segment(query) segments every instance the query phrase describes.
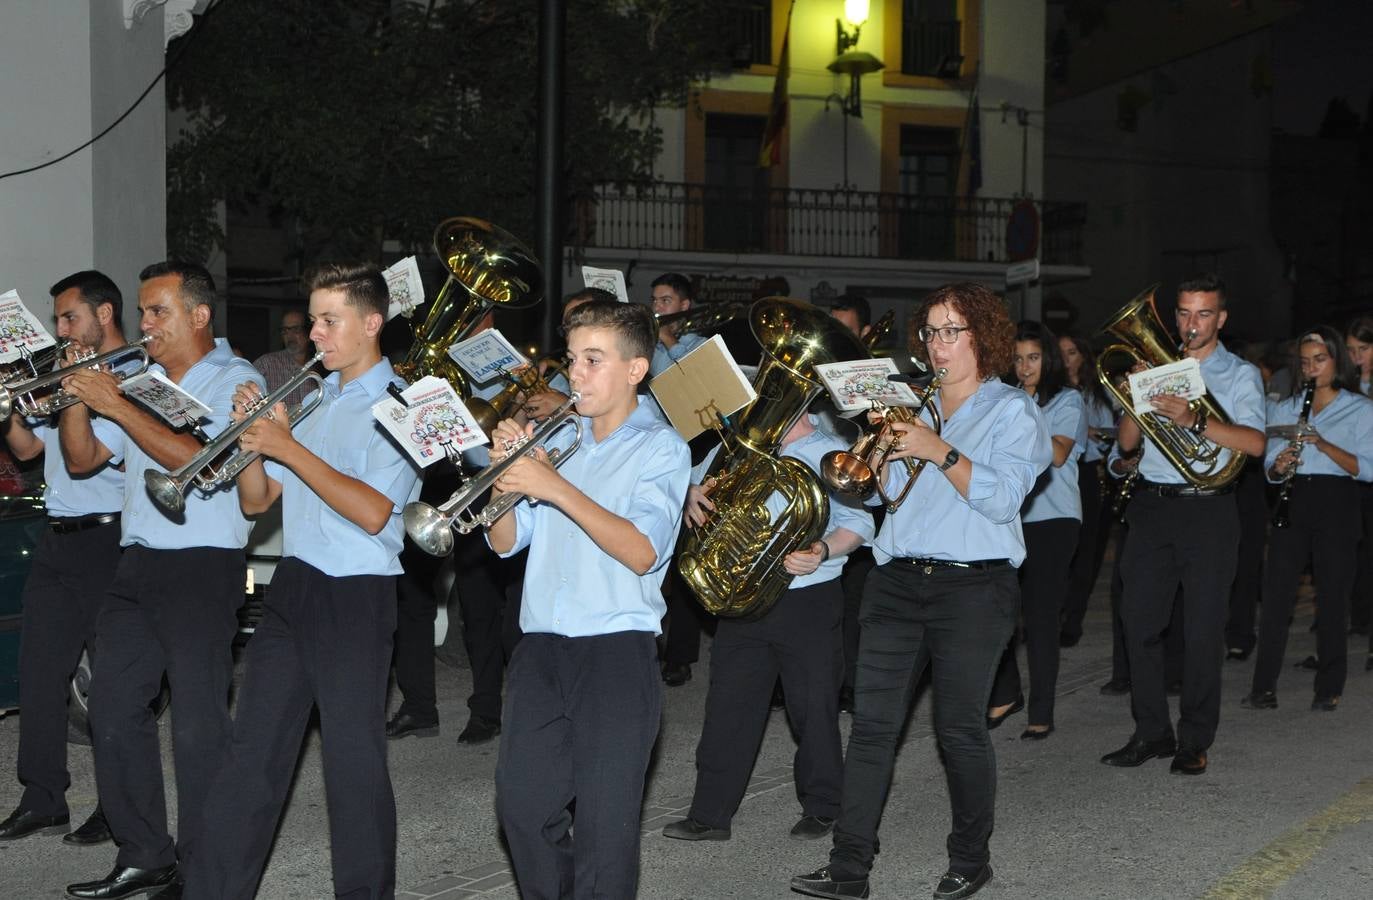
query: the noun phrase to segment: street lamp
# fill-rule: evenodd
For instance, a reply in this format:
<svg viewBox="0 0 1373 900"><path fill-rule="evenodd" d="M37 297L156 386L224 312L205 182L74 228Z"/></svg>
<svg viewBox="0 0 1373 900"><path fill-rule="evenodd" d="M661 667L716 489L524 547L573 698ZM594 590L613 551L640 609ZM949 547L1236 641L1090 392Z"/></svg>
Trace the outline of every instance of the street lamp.
<svg viewBox="0 0 1373 900"><path fill-rule="evenodd" d="M836 18L836 48L837 58L827 67L832 73L849 76L849 90L846 98L841 98L840 106L845 115L861 117L861 79L863 75L884 69L884 64L871 54L853 49L858 43L862 26L867 20L869 12L869 0L845 0L844 17L852 27L852 34L845 30L843 20Z"/></svg>

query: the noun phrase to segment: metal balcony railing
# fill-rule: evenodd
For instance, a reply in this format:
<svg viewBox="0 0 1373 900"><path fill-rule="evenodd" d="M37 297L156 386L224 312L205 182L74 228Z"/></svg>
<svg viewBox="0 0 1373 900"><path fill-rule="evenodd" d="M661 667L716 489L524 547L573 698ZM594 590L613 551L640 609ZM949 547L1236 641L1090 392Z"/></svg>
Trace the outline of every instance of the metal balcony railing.
<svg viewBox="0 0 1373 900"><path fill-rule="evenodd" d="M930 76L937 74L942 61L960 54L961 37L959 21L935 21L915 19L904 19L902 25L902 47L901 70L904 74Z"/></svg>
<svg viewBox="0 0 1373 900"><path fill-rule="evenodd" d="M842 190L774 189L756 191L699 184L656 182L640 184L598 184L589 195L575 199L571 217L573 238L578 247L676 251L711 251L733 253L766 253L853 258L917 259L930 261L1009 262L1006 244L1007 222L1017 198L943 198ZM1033 201L1040 216L1040 260L1046 264L1082 265L1082 230L1087 216L1084 204Z"/></svg>

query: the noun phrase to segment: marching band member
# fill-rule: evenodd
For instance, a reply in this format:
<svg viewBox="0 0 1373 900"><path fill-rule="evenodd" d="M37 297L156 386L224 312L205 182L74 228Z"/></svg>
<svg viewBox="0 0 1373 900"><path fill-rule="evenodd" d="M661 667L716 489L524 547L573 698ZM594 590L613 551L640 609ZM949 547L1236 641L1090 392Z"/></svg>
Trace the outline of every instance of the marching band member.
<svg viewBox="0 0 1373 900"><path fill-rule="evenodd" d="M96 770L104 810L119 848L114 869L102 879L67 886L68 895L79 898L119 898L171 884L159 897L181 896L176 856L189 854L204 835L201 814L206 792L231 733L227 702L232 671L231 642L237 628L236 610L244 603L245 547L250 528L232 487L207 494L193 489L181 518L170 518L150 498L142 478L146 468L175 469L188 462L202 446L192 434L173 430L126 398L109 372L82 369L64 380L64 386L84 402L63 410L59 425L60 444L72 473L85 474L122 461L125 468L121 544L124 549L97 622L97 663L90 694ZM212 437L228 425L235 385L247 380L261 384L261 375L211 332L215 287L210 274L197 264L169 261L147 267L140 275L139 303L142 333L153 337L147 348L157 370L212 409L205 431ZM177 700L172 732L177 788L179 839L174 845L167 828L157 725L149 706L159 693L164 673ZM108 443L92 426L91 412L107 418L121 429Z"/></svg>
<svg viewBox="0 0 1373 900"><path fill-rule="evenodd" d="M520 892L525 898L633 897L638 877L640 811L647 765L658 730L661 701L655 642L664 608L660 588L678 532L689 476L689 454L685 442L636 394L653 352L654 321L643 306L591 300L568 316L568 372L582 426L582 447L555 470L541 448L514 462L498 481L492 497L508 492L527 497L489 527L488 542L503 557L529 547L520 621L524 635L511 660L496 776L498 815L506 835ZM512 443L533 432L507 419L496 428L492 462L504 460Z"/></svg>
<svg viewBox="0 0 1373 900"><path fill-rule="evenodd" d="M710 681L703 726L696 754L697 778L688 818L664 826L663 836L686 840L724 840L730 838L730 822L743 798L768 719L770 696L780 673L790 722L798 740L793 770L803 815L791 830L791 837L810 840L828 834L839 812L843 751L838 728L838 700L843 677L843 594L839 580L847 554L873 537L872 514L831 491L828 523L822 540L785 556L782 567L794 577L785 595L759 620L720 618L711 652ZM802 415L784 436L778 456L799 459L817 473L824 454L848 449L839 438L821 427L819 416ZM689 487L685 515L692 527L704 526L714 506L700 485ZM773 497L777 513L781 512L781 497Z"/></svg>
<svg viewBox="0 0 1373 900"><path fill-rule="evenodd" d="M25 789L17 807L0 825L0 840L12 840L38 832L68 831L69 814L64 794L71 781L67 766L68 678L77 665L83 645L94 653L96 618L119 559L120 511L123 504L123 474L108 462L86 477L72 478L59 447L55 422L41 420L28 423L14 411L5 430L6 443L17 459L28 460L43 454L47 525L37 542L24 592L19 668L21 720L16 775ZM121 328L122 296L114 282L100 272L84 271L66 277L51 287L58 337L72 342L77 349L102 354L126 344ZM63 837L66 843L91 844L110 839L109 829L98 804L88 821ZM111 421L97 417L91 424L101 442L114 443L119 430Z"/></svg>
<svg viewBox="0 0 1373 900"><path fill-rule="evenodd" d="M1359 492L1350 490L1351 482L1373 483L1373 401L1357 392L1357 376L1336 330L1320 325L1299 338L1298 349L1301 376L1294 393L1271 409L1270 425L1298 424L1305 394L1299 381L1312 380L1315 385L1308 421L1312 434L1300 443L1279 437L1269 439L1265 463L1268 480L1290 488L1289 526L1271 529L1264 575L1258 651L1250 694L1242 702L1250 709L1277 708L1276 687L1301 572L1309 558L1319 589L1319 613L1317 617L1317 663L1312 710L1335 711L1345 684L1347 664L1345 625L1348 602L1354 583L1360 528Z"/></svg>
<svg viewBox="0 0 1373 900"><path fill-rule="evenodd" d="M1192 488L1129 414L1121 419L1117 445L1111 456L1118 475L1124 471L1119 455L1144 446L1138 465L1139 479L1128 507L1129 530L1120 564L1123 578L1122 617L1129 661L1135 730L1127 744L1100 759L1109 766L1136 767L1155 757L1172 756L1171 773L1195 775L1205 772L1219 717L1223 634L1241 530L1232 485ZM1184 354L1199 361L1206 386L1231 421L1215 421L1192 409L1186 398L1164 395L1152 399L1154 412L1222 449L1215 467L1223 467L1233 453L1261 454L1265 412L1262 380L1257 368L1228 352L1218 339L1227 317L1225 285L1217 276L1207 274L1185 281L1178 286L1176 321L1185 343ZM1180 719L1175 740L1166 692L1162 633L1168 628L1179 581L1182 586L1184 657Z"/></svg>
<svg viewBox="0 0 1373 900"><path fill-rule="evenodd" d="M1039 478L1021 510L1027 557L1018 572L1027 663L1030 675L1029 723L1020 737L1024 740L1043 740L1052 732L1055 692L1059 663L1060 608L1065 594L1082 514L1076 469L1088 435L1082 395L1067 385L1056 339L1048 328L1035 321L1021 322L1017 329L1013 369L1022 389L1035 399L1052 439L1053 463ZM1003 655L992 691L988 727L995 727L1024 703L1013 635Z"/></svg>
<svg viewBox="0 0 1373 900"><path fill-rule="evenodd" d="M1365 666L1366 670L1373 670L1373 604L1373 484L1360 482L1357 486L1360 499L1362 534L1358 556L1356 580L1350 606L1350 626L1353 634L1370 634L1370 650ZM1373 316L1360 316L1351 323L1345 333L1346 347L1356 372L1359 385L1348 388L1373 399Z"/></svg>
<svg viewBox="0 0 1373 900"><path fill-rule="evenodd" d="M652 297L652 312L659 317L684 312L692 307L694 299L691 281L678 273L669 272L658 277L651 283ZM705 341L705 336L690 332L678 333L680 329L671 324L658 328L658 341L654 349L648 378L655 377Z"/></svg>
<svg viewBox="0 0 1373 900"><path fill-rule="evenodd" d="M941 435L922 423L895 423L900 447L889 459L914 458L929 462L904 505L887 516L874 544L877 564L865 581L855 695L856 707L845 763L841 810L828 865L790 881L793 891L830 898L866 897L877 844L877 828L890 784L897 741L906 720L915 687L926 667L931 668L935 728L946 766L953 826L948 839L949 865L933 896L942 900L971 896L991 878L988 844L994 817L996 768L986 724L987 701L998 661L1014 626L1019 603L1016 569L1026 557L1018 511L1037 478L1053 458L1049 435L1032 398L995 377L1010 368L1015 332L1000 298L979 284L944 285L923 300L911 321L921 323L911 350L934 367L947 369L935 400L944 421ZM903 467L888 466L892 494L906 476Z"/></svg>
<svg viewBox="0 0 1373 900"><path fill-rule="evenodd" d="M394 894L396 825L394 798L386 762L385 718L386 690L396 618L396 579L403 536L402 507L419 494L419 470L370 413L398 378L380 351L379 336L387 318L388 288L378 269L365 265L322 266L309 276L311 336L329 372L320 406L292 428L284 403L254 422L238 441L242 451L262 453L238 478L239 499L245 514L258 515L281 498L285 545L259 625L247 647L232 740L205 802L205 821L216 825L216 840L203 842L187 862L187 895L196 898L251 898L256 894L313 706L319 709L335 896L385 898ZM234 394L235 419L261 394L251 382Z"/></svg>

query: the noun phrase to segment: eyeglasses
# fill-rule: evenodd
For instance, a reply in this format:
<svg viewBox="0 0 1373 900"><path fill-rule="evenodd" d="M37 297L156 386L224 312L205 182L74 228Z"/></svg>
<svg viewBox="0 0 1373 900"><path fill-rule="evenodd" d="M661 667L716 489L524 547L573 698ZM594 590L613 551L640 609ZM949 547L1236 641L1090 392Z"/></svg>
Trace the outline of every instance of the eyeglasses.
<svg viewBox="0 0 1373 900"><path fill-rule="evenodd" d="M941 342L947 344L953 344L957 342L961 333L972 329L966 326L944 326L940 327L924 326L918 330L917 334L921 341L929 344L937 333Z"/></svg>

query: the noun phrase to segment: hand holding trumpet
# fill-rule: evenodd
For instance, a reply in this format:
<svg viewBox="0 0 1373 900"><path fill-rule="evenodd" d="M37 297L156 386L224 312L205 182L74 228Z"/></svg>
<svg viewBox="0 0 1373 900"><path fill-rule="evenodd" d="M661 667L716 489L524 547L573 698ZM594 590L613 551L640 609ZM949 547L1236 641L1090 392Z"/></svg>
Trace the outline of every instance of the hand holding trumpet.
<svg viewBox="0 0 1373 900"><path fill-rule="evenodd" d="M238 438L239 447L244 451L255 452L280 461L284 453L289 453L291 446L297 443L291 432L288 410L284 401L277 403L269 413L258 418ZM246 382L237 386L233 399L230 417L236 423L245 420L262 400L262 392L255 383Z"/></svg>

